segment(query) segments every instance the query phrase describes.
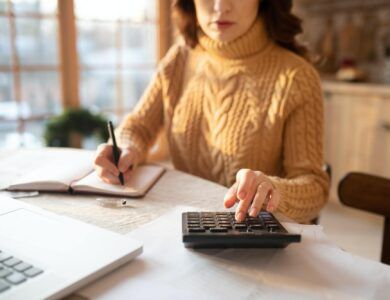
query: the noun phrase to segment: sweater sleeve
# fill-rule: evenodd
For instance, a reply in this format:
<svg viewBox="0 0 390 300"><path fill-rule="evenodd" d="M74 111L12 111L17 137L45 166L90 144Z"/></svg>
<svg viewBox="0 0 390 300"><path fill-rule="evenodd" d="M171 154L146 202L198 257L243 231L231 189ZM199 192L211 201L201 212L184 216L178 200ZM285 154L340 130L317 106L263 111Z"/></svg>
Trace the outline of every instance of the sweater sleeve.
<svg viewBox="0 0 390 300"><path fill-rule="evenodd" d="M118 138L118 143L120 147L131 147L137 154L139 163L144 162L147 156L149 148L153 145L158 133L164 122L164 93L165 87L164 83L168 84L166 78L170 76L167 72L167 70L171 71L179 52L179 46L174 45L160 63L154 76L149 85L146 89L143 95L131 113L126 116L116 130L116 134Z"/></svg>
<svg viewBox="0 0 390 300"><path fill-rule="evenodd" d="M317 217L321 209L325 204L328 198L329 183L329 179L327 175L323 170L323 130L324 126L323 109L323 102L321 86L319 76L312 66L308 65L297 71L295 78L290 90L289 103L291 110L285 122L283 141L283 167L286 175L282 177L270 177L276 188L280 191L281 199L278 210L285 215L299 222L305 223Z"/></svg>

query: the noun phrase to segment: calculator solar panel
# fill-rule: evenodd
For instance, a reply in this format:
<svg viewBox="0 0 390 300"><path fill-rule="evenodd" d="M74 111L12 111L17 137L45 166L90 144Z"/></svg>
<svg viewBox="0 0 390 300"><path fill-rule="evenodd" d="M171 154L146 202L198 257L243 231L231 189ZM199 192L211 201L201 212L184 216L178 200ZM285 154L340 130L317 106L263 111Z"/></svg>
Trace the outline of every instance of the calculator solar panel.
<svg viewBox="0 0 390 300"><path fill-rule="evenodd" d="M192 248L285 248L289 243L300 242L301 238L300 234L293 234L288 232L280 223L273 214L263 211L256 217L250 217L249 214L243 222L235 222L235 212L186 212L182 214L182 234L185 247Z"/></svg>

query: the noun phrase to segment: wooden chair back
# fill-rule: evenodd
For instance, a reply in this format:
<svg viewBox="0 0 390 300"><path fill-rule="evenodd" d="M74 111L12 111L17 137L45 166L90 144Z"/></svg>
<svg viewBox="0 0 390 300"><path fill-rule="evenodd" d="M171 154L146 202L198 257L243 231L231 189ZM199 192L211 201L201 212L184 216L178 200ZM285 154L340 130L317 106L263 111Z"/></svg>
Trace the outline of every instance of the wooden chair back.
<svg viewBox="0 0 390 300"><path fill-rule="evenodd" d="M338 193L340 201L347 206L355 208L384 216L385 220L383 238L381 260L383 263L390 264L390 179L363 173L351 172L346 175L340 182L338 186Z"/></svg>

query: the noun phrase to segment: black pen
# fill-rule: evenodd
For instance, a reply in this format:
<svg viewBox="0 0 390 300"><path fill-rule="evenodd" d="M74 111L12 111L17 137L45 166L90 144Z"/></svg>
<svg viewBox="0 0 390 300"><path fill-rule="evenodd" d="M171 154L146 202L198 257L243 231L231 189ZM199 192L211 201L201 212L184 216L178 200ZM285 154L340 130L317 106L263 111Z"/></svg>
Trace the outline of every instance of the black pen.
<svg viewBox="0 0 390 300"><path fill-rule="evenodd" d="M115 164L118 168L119 159L120 155L118 147L116 142L113 125L111 121L108 121L107 125L108 127L109 135L112 141L113 145L113 155ZM122 185L124 185L124 180L122 172L120 172L118 177L121 184Z"/></svg>

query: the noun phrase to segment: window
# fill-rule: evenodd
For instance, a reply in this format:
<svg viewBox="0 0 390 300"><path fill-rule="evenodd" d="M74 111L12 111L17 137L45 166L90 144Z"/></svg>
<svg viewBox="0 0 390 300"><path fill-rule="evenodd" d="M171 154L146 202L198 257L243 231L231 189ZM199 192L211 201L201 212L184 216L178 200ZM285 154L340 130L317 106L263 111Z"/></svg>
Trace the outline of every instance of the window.
<svg viewBox="0 0 390 300"><path fill-rule="evenodd" d="M57 8L56 1L50 0L42 1L26 0L10 1L0 0L0 145L8 145L15 146L23 144L36 145L40 143L34 136L42 136L42 120L46 117L60 112L61 108L60 95L60 83L58 48Z"/></svg>
<svg viewBox="0 0 390 300"><path fill-rule="evenodd" d="M77 47L79 55L80 75L80 100L82 106L95 107L102 111L114 113L119 117L130 111L139 98L148 83L155 68L157 59L156 34L156 0L135 1L123 0L75 0L76 19L78 36Z"/></svg>
<svg viewBox="0 0 390 300"><path fill-rule="evenodd" d="M0 147L33 146L43 146L42 135L45 121L49 117L60 113L63 108L65 87L61 82L61 78L78 81L76 86L77 104L113 116L118 120L131 110L142 94L154 71L158 58L159 41L158 37L158 0L39 0L0 0ZM69 36L77 46L72 63L77 66L78 78L61 74L62 57L60 54L65 48L60 32L64 32L67 40L67 30L61 21L65 15L66 20L72 22L76 29L76 37ZM64 12L64 4L73 3L74 13Z"/></svg>

